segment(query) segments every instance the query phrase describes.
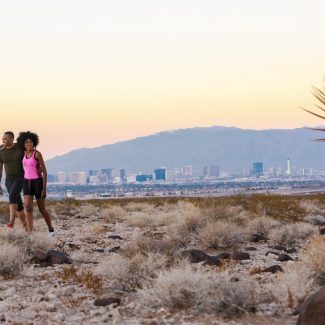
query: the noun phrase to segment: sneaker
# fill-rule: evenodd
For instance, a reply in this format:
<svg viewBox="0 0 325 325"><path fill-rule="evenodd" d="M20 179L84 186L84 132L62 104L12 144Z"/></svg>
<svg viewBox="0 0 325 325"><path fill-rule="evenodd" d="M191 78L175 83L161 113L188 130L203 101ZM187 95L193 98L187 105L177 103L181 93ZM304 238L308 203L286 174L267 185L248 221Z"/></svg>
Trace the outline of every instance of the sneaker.
<svg viewBox="0 0 325 325"><path fill-rule="evenodd" d="M14 228L14 225L12 223L8 223L7 226L7 228L12 229Z"/></svg>
<svg viewBox="0 0 325 325"><path fill-rule="evenodd" d="M56 233L54 228L50 229L52 230L49 230L50 235L53 239L54 238L56 237Z"/></svg>

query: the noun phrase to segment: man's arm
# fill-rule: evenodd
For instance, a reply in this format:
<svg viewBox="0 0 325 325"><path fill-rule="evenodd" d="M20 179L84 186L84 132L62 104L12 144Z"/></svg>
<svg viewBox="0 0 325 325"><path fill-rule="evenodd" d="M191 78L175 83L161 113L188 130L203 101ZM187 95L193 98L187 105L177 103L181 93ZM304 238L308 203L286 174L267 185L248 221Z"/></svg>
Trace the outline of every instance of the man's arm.
<svg viewBox="0 0 325 325"><path fill-rule="evenodd" d="M1 185L2 174L3 168L3 163L0 159L0 195L3 195L3 191Z"/></svg>

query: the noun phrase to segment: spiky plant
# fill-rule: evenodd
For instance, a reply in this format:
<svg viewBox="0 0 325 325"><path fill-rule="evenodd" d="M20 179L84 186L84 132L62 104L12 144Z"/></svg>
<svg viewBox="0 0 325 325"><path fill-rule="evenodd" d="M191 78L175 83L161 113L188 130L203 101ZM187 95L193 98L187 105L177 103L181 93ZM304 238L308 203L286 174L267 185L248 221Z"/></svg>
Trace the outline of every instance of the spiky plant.
<svg viewBox="0 0 325 325"><path fill-rule="evenodd" d="M325 86L321 87L323 88L318 88L314 86L312 86L312 93L313 95L318 101L321 105L317 104L315 104L316 107L324 113L322 114L315 113L315 112L305 108L301 107L303 110L311 114L320 118L325 119ZM325 131L325 128L311 128L309 129L320 131ZM325 138L315 139L314 141L325 141Z"/></svg>

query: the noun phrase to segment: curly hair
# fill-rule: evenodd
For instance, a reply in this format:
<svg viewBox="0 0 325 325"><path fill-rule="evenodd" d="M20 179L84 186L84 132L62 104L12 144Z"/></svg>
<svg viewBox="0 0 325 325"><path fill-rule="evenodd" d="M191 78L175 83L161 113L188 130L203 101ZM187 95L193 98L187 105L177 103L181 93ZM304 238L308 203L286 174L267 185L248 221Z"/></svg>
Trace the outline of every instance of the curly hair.
<svg viewBox="0 0 325 325"><path fill-rule="evenodd" d="M39 137L37 133L34 133L30 131L25 131L27 132L20 132L17 138L17 144L23 148L24 148L25 144L25 142L28 138L29 139L33 142L34 149L35 148L38 146L39 142Z"/></svg>

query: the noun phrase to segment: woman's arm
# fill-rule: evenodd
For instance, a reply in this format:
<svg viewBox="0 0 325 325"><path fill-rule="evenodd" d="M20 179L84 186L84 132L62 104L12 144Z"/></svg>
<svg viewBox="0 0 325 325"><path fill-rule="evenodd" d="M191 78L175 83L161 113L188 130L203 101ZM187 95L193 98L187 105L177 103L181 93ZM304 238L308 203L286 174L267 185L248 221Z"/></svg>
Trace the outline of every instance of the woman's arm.
<svg viewBox="0 0 325 325"><path fill-rule="evenodd" d="M35 159L39 162L40 168L42 172L43 176L43 189L41 198L44 199L46 198L46 194L47 178L47 172L46 168L42 155L39 151L36 151L35 154Z"/></svg>

